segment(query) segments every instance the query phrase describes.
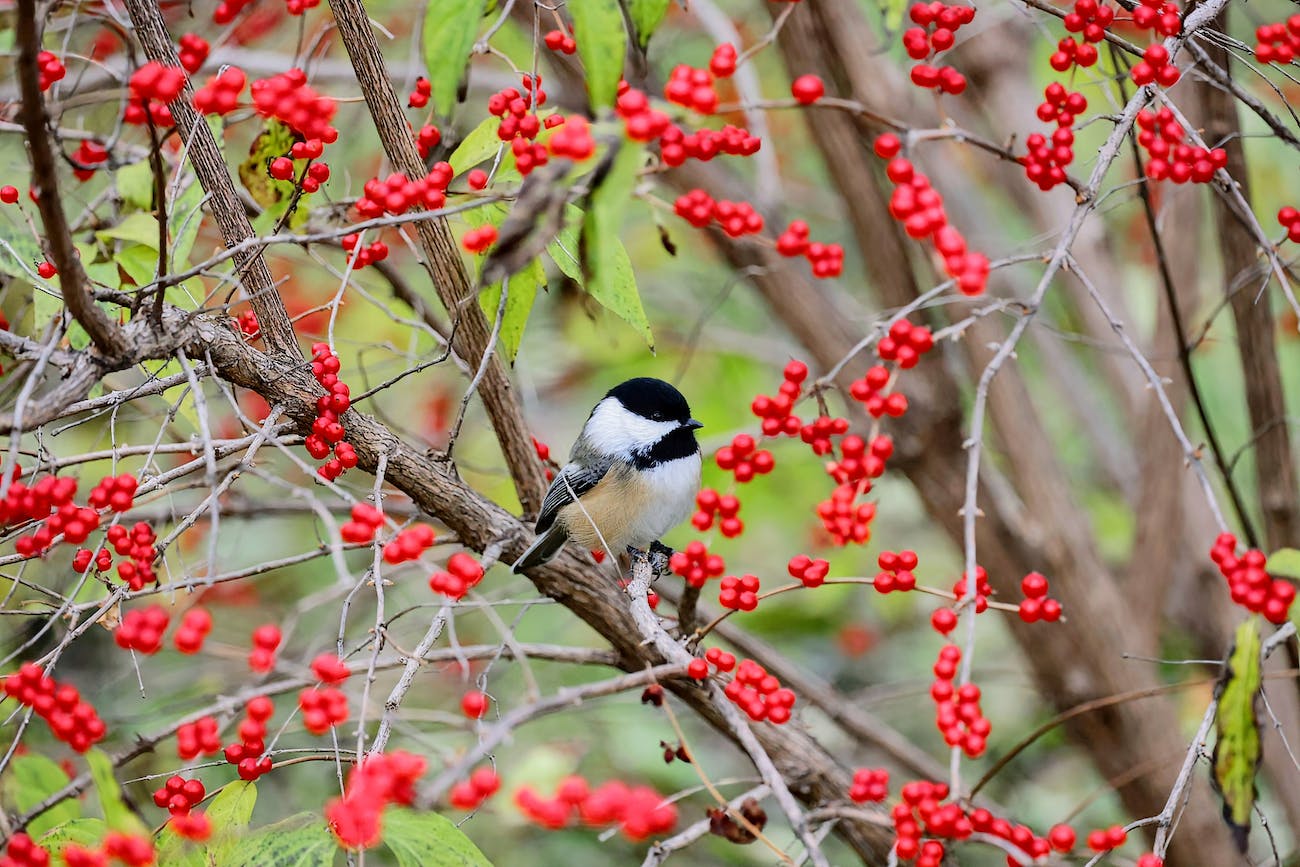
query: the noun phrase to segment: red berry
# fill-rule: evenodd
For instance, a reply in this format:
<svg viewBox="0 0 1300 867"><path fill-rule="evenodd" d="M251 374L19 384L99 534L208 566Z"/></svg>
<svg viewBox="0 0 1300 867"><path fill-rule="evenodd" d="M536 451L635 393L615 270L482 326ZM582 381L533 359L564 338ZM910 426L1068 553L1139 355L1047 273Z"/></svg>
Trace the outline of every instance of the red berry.
<svg viewBox="0 0 1300 867"><path fill-rule="evenodd" d="M791 93L798 102L806 105L815 103L823 97L825 92L824 84L820 77L808 73L795 79L791 87Z"/></svg>

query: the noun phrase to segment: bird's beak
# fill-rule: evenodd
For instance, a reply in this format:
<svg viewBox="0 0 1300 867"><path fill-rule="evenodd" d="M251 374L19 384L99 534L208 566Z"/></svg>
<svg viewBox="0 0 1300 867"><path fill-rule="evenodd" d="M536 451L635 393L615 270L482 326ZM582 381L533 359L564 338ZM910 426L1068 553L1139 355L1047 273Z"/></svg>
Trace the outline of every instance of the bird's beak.
<svg viewBox="0 0 1300 867"><path fill-rule="evenodd" d="M697 429L704 427L703 423L691 417L683 426L687 428L692 430Z"/></svg>

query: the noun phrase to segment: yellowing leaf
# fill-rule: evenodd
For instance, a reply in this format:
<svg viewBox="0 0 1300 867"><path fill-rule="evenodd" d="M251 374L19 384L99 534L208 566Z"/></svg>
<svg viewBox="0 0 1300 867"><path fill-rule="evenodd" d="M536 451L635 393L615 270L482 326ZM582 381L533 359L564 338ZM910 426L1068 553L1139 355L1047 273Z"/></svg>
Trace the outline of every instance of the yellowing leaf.
<svg viewBox="0 0 1300 867"><path fill-rule="evenodd" d="M1223 816L1231 829L1239 850L1245 853L1252 809L1256 798L1256 777L1261 757L1259 725L1256 712L1256 700L1260 685L1260 639L1257 618L1251 617L1238 628L1234 647L1218 687L1218 708L1216 722L1216 742L1213 755L1213 781L1223 800Z"/></svg>

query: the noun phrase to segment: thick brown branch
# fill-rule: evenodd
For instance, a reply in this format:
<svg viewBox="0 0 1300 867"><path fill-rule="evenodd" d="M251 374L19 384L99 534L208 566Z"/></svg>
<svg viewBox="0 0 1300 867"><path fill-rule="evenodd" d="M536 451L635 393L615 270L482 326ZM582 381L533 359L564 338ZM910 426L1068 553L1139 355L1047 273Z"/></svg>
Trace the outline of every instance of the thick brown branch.
<svg viewBox="0 0 1300 867"><path fill-rule="evenodd" d="M56 162L48 129L44 100L39 85L39 68L37 57L40 50L39 24L36 19L36 0L19 0L17 5L18 75L21 83L23 123L26 131L32 168L32 185L36 192L50 256L59 272L63 298L70 313L85 330L99 352L109 359L115 359L125 354L128 346L120 328L93 301L87 291L88 280L74 246L59 191Z"/></svg>

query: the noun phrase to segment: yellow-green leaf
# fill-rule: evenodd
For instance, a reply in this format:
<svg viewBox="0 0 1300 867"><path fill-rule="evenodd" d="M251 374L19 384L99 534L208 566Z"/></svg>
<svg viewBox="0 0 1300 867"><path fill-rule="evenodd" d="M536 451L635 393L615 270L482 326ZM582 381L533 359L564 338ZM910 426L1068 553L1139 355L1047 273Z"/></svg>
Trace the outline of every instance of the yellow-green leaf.
<svg viewBox="0 0 1300 867"><path fill-rule="evenodd" d="M489 116L476 126L459 144L447 160L457 176L469 169L494 156L503 144L498 136L497 131L501 120L494 116Z"/></svg>
<svg viewBox="0 0 1300 867"><path fill-rule="evenodd" d="M534 258L528 265L508 278L506 303L498 340L498 348L511 363L515 360L538 289L545 284L545 273L539 259ZM499 227L508 215L507 205L501 202L495 202L484 207L463 212L462 217L473 227L489 224ZM495 323L501 295L501 282L495 282L480 292L480 302L490 327ZM482 263L482 257L475 257L476 270Z"/></svg>
<svg viewBox="0 0 1300 867"><path fill-rule="evenodd" d="M652 331L641 303L631 262L619 236L627 204L630 200L643 159L642 147L625 142L619 149L608 172L591 194L589 208L584 218L581 241L581 256L586 277L585 288L597 302L625 321L641 334L653 352L654 347Z"/></svg>
<svg viewBox="0 0 1300 867"><path fill-rule="evenodd" d="M643 49L646 45L665 16L671 0L629 0L628 6L629 16L634 26L638 42Z"/></svg>
<svg viewBox="0 0 1300 867"><path fill-rule="evenodd" d="M267 826L244 838L227 856L212 862L212 867L332 867L338 850L335 839L321 818L308 814L300 814L273 825Z"/></svg>
<svg viewBox="0 0 1300 867"><path fill-rule="evenodd" d="M394 807L386 810L383 816L383 842L392 852L400 867L493 867L489 861L469 838L449 820L439 814L428 812L421 813L412 809Z"/></svg>
<svg viewBox="0 0 1300 867"><path fill-rule="evenodd" d="M102 240L116 239L143 245L157 252L159 248L159 230L158 221L155 216L149 213L133 213L114 226L96 232L96 237Z"/></svg>
<svg viewBox="0 0 1300 867"><path fill-rule="evenodd" d="M622 77L627 47L627 38L619 0L582 0L567 5L574 22L574 37L585 69L589 98L594 107L612 106L617 93L618 82Z"/></svg>
<svg viewBox="0 0 1300 867"><path fill-rule="evenodd" d="M203 867L210 863L220 863L231 858L235 848L246 837L257 796L255 783L239 780L226 785L214 796L205 813L211 825L212 835L206 843L199 847L172 832L169 824L164 830L158 844L158 863L183 867Z"/></svg>
<svg viewBox="0 0 1300 867"><path fill-rule="evenodd" d="M75 844L84 848L96 848L102 840L108 829L104 821L97 818L78 818L66 822L47 832L36 841L56 859L65 847L70 844Z"/></svg>
<svg viewBox="0 0 1300 867"><path fill-rule="evenodd" d="M436 110L445 115L449 113L455 103L477 35L486 4L485 0L439 0L428 5L423 24L422 45L431 88L431 100Z"/></svg>
<svg viewBox="0 0 1300 867"><path fill-rule="evenodd" d="M115 185L119 196L124 203L142 211L150 211L153 206L154 175L148 159L122 167L114 173Z"/></svg>
<svg viewBox="0 0 1300 867"><path fill-rule="evenodd" d="M1292 548L1281 548L1269 555L1265 566L1266 572L1275 577L1286 577L1300 580L1300 550Z"/></svg>
<svg viewBox="0 0 1300 867"><path fill-rule="evenodd" d="M120 787L115 777L111 760L108 755L98 749L92 749L86 753L86 758L105 821L109 829L130 834L149 834L148 829L124 801Z"/></svg>
<svg viewBox="0 0 1300 867"><path fill-rule="evenodd" d="M69 782L68 775L58 763L43 755L31 753L13 758L9 772L4 777L6 799L16 805L18 812L24 814L53 794L63 789ZM73 796L64 800L32 819L25 829L35 839L56 826L81 816L80 804Z"/></svg>
<svg viewBox="0 0 1300 867"><path fill-rule="evenodd" d="M1260 638L1257 618L1251 617L1238 628L1234 647L1218 687L1218 708L1216 722L1216 741L1213 757L1213 781L1223 800L1223 816L1230 827L1240 851L1245 853L1252 809L1256 798L1256 777L1261 757L1259 725L1256 712L1256 702L1260 684Z"/></svg>

